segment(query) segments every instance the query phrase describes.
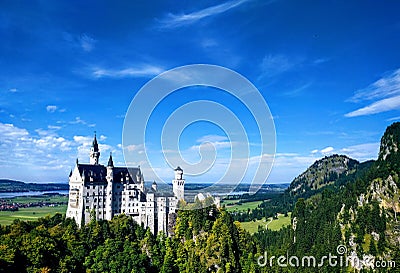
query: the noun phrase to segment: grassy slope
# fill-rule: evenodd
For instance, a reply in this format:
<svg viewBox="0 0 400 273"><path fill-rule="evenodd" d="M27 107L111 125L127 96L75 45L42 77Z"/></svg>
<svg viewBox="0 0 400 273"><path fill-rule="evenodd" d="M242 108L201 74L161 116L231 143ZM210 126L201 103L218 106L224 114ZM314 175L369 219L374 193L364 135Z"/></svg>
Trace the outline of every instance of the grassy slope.
<svg viewBox="0 0 400 273"><path fill-rule="evenodd" d="M62 206L48 207L38 207L20 208L19 211L14 212L6 211L0 211L0 225L7 225L12 223L16 219L24 220L25 221L30 221L38 219L36 218L44 217L48 215L53 215L57 213L66 214L67 205L60 205ZM38 196L36 197L30 196L28 197L17 197L10 199L6 199L18 203L45 202L68 202L68 196Z"/></svg>
<svg viewBox="0 0 400 273"><path fill-rule="evenodd" d="M283 226L287 226L290 224L291 220L290 215L291 217L291 213L289 213L288 217L284 217L284 215L280 214L278 215L278 219L275 219L271 222L270 223L271 218L270 218L266 220L265 219L253 221L246 222L242 222L240 223L242 227L243 228L252 234L258 231L258 226L263 226L261 227L266 228L266 224L269 223L268 225L268 229L273 230L278 230L282 228Z"/></svg>
<svg viewBox="0 0 400 273"><path fill-rule="evenodd" d="M245 202L240 205L236 204L238 202L236 199L236 202L231 202L233 201L221 203L224 205L225 203L227 211L231 212L236 211L246 211L249 209L255 209L258 205L262 203L262 201Z"/></svg>
<svg viewBox="0 0 400 273"><path fill-rule="evenodd" d="M36 218L44 217L48 215L53 215L57 213L61 213L64 214L66 213L67 205L60 205L62 206L50 207L36 207L24 208L18 209L20 210L16 212L4 211L0 211L0 225L7 225L12 223L15 219L19 219L25 221L30 221L38 219Z"/></svg>

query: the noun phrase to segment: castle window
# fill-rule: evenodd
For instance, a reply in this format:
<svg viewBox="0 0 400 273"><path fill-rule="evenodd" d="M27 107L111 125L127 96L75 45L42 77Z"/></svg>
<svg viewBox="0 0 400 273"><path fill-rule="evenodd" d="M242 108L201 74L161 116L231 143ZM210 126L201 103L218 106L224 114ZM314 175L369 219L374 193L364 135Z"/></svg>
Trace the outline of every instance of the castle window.
<svg viewBox="0 0 400 273"><path fill-rule="evenodd" d="M94 204L94 208L97 208L96 204L95 206Z"/></svg>
<svg viewBox="0 0 400 273"><path fill-rule="evenodd" d="M89 196L89 192L87 192L87 196Z"/></svg>
<svg viewBox="0 0 400 273"><path fill-rule="evenodd" d="M94 202L97 202L97 198L94 198Z"/></svg>

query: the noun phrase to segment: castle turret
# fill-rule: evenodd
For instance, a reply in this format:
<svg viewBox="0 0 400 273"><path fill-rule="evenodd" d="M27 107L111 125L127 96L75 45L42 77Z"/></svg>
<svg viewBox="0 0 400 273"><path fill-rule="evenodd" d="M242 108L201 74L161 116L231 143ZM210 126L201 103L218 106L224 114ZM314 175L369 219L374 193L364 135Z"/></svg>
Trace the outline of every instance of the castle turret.
<svg viewBox="0 0 400 273"><path fill-rule="evenodd" d="M112 182L113 178L113 171L114 165L112 157L112 153L110 153L110 154L107 166L107 176L106 178L108 182Z"/></svg>
<svg viewBox="0 0 400 273"><path fill-rule="evenodd" d="M107 170L107 174L106 178L107 182L106 191L106 195L110 197L105 200L105 215L106 213L105 219L107 220L111 220L113 216L112 206L113 208L112 201L113 191L114 165L112 157L112 153L110 153L110 154L106 170Z"/></svg>
<svg viewBox="0 0 400 273"><path fill-rule="evenodd" d="M99 161L100 153L96 136L96 133L95 133L93 142L91 147L90 156L90 164L94 165L98 165L99 163Z"/></svg>
<svg viewBox="0 0 400 273"><path fill-rule="evenodd" d="M172 182L173 186L173 191L175 198L176 196L178 200L184 199L184 187L185 181L183 178L183 171L179 166L174 170L175 174L175 178Z"/></svg>
<svg viewBox="0 0 400 273"><path fill-rule="evenodd" d="M151 187L154 192L158 191L157 190L157 184L154 180Z"/></svg>

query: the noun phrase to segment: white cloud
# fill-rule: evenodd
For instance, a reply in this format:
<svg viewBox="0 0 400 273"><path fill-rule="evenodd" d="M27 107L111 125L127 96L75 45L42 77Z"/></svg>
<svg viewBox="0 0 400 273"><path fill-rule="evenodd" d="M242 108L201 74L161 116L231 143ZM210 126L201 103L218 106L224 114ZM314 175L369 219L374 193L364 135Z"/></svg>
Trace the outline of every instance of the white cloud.
<svg viewBox="0 0 400 273"><path fill-rule="evenodd" d="M232 142L224 141L216 141L212 142L205 142L198 145L194 145L189 148L189 150L194 151L201 151L199 150L208 151L214 151L214 150L230 148L233 144Z"/></svg>
<svg viewBox="0 0 400 273"><path fill-rule="evenodd" d="M400 95L394 97L383 99L373 103L367 106L351 112L346 114L345 113L345 117L354 117L361 116L370 115L397 109L400 109Z"/></svg>
<svg viewBox="0 0 400 273"><path fill-rule="evenodd" d="M373 100L385 98L400 95L400 68L390 74L376 81L368 86L367 88L356 91L353 97L352 96L348 101L357 102L368 100Z"/></svg>
<svg viewBox="0 0 400 273"><path fill-rule="evenodd" d="M145 151L144 145L142 144L134 145L136 144L130 144L132 145L125 146L124 149L129 152L138 152L140 154L144 153Z"/></svg>
<svg viewBox="0 0 400 273"><path fill-rule="evenodd" d="M57 109L58 107L54 105L48 105L46 108L47 112L52 113L54 113Z"/></svg>
<svg viewBox="0 0 400 273"><path fill-rule="evenodd" d="M304 62L304 58L298 56L292 57L282 54L267 54L263 59L260 66L261 70L261 74L259 78L267 77L268 78L274 77L278 75L286 72L291 71L300 65Z"/></svg>
<svg viewBox="0 0 400 273"><path fill-rule="evenodd" d="M16 88L11 88L10 87L9 92L13 93L18 92L18 89Z"/></svg>
<svg viewBox="0 0 400 273"><path fill-rule="evenodd" d="M35 130L37 135L29 133L26 129L17 127L12 124L6 124L0 123L0 143L2 151L0 154L0 161L2 165L7 165L10 169L6 169L4 174L0 172L0 176L4 177L12 175L31 175L37 170L46 168L53 169L58 169L62 166L67 167L61 163L65 158L64 152L70 151L72 142L67 140L64 138L57 135L53 132L40 129ZM23 172L15 170L23 167L25 168ZM14 168L15 173L11 173Z"/></svg>
<svg viewBox="0 0 400 273"><path fill-rule="evenodd" d="M214 142L229 141L229 140L226 136L214 135L206 135L196 140L198 141L195 141L199 143L208 142Z"/></svg>
<svg viewBox="0 0 400 273"><path fill-rule="evenodd" d="M70 121L69 124L76 124L87 125L89 127L94 127L97 125L95 124L88 124L84 119L83 121L80 117L76 117L74 121Z"/></svg>
<svg viewBox="0 0 400 273"><path fill-rule="evenodd" d="M89 52L93 50L96 42L96 40L89 36L90 35L84 34L80 37L80 41L81 47L82 47L84 51Z"/></svg>
<svg viewBox="0 0 400 273"><path fill-rule="evenodd" d="M267 74L273 75L281 73L290 70L294 65L294 63L286 56L281 54L275 55L270 55L272 54L265 56L262 61L261 67L262 67L264 73Z"/></svg>
<svg viewBox="0 0 400 273"><path fill-rule="evenodd" d="M400 109L400 69L398 69L386 76L385 76L371 84L367 88L356 91L354 95L348 101L359 103L365 101L375 101L366 106L351 112L344 115L347 117L351 117L362 116L380 113L389 111L397 109Z"/></svg>
<svg viewBox="0 0 400 273"><path fill-rule="evenodd" d="M251 0L234 0L217 5L213 6L187 14L168 14L165 18L160 20L161 27L168 28L179 27L179 26L191 24L202 19L220 14L228 11L245 3Z"/></svg>
<svg viewBox="0 0 400 273"><path fill-rule="evenodd" d="M368 143L350 146L345 148L342 148L340 151L341 154L345 154L351 158L357 159L358 161L362 162L367 160L376 159L378 155L380 145L379 141L375 143Z"/></svg>
<svg viewBox="0 0 400 273"><path fill-rule="evenodd" d="M70 124L81 124L85 125L87 124L86 121L82 120L80 117L76 117L75 120L70 122Z"/></svg>
<svg viewBox="0 0 400 273"><path fill-rule="evenodd" d="M48 129L53 130L59 130L63 127L59 126L48 125Z"/></svg>
<svg viewBox="0 0 400 273"><path fill-rule="evenodd" d="M334 148L332 147L327 147L323 149L320 151L322 154L328 154L334 151Z"/></svg>
<svg viewBox="0 0 400 273"><path fill-rule="evenodd" d="M159 74L164 71L162 68L156 66L150 65L144 65L140 67L130 67L122 69L114 69L94 68L92 71L92 75L96 78L103 78L105 77L114 78L139 77L144 77L155 76Z"/></svg>
<svg viewBox="0 0 400 273"><path fill-rule="evenodd" d="M50 130L40 129L30 132L24 128L20 128L12 124L5 124L0 122L0 148L2 152L0 154L0 165L4 167L0 169L0 177L4 177L32 182L33 181L38 181L42 182L55 181L59 182L66 181L69 170L74 164L75 158L77 157L84 162L88 162L90 149L93 140L93 136L74 136L73 139L58 135L57 129L50 128ZM105 143L99 143L99 148L102 154L101 160L105 163L108 158L108 152L113 152L115 162L120 162L122 158L122 154L120 149L114 149L112 146ZM106 136L101 136L98 138L105 141Z"/></svg>
<svg viewBox="0 0 400 273"><path fill-rule="evenodd" d="M0 134L5 138L0 138L0 140L4 140L10 138L19 138L24 137L29 135L28 131L25 129L23 129L16 127L12 124L6 124L0 123Z"/></svg>
<svg viewBox="0 0 400 273"><path fill-rule="evenodd" d="M324 156L329 155L334 153L335 149L333 147L329 146L327 147L326 147L320 150L319 149L315 149L310 152L310 153L312 156L316 156L318 154L322 156Z"/></svg>
<svg viewBox="0 0 400 273"><path fill-rule="evenodd" d="M398 116L396 117L390 118L385 121L389 121L400 120L400 116Z"/></svg>

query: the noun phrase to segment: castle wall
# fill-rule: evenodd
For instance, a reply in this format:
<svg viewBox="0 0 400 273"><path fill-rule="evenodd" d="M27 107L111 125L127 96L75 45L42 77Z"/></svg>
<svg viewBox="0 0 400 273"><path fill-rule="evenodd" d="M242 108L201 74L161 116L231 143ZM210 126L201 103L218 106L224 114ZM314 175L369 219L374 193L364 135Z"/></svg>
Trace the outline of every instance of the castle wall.
<svg viewBox="0 0 400 273"><path fill-rule="evenodd" d="M114 167L111 154L108 166L98 165L98 161L100 154L98 150L96 137L91 150L90 160L91 164L77 164L70 176L69 181L70 189L68 206L66 216L74 219L79 227L90 222L92 216L97 220L111 220L114 215L125 214L130 216L138 223L150 228L151 232L155 234L159 232L163 232L167 235L171 233L171 223L175 221L177 208L178 200L184 198L184 181L182 168L175 172L175 180L173 180L173 188L174 196L157 196L157 190L156 183L153 187L152 192L145 193L144 183L144 179L139 168L137 170L136 177L131 179L126 168Z"/></svg>

